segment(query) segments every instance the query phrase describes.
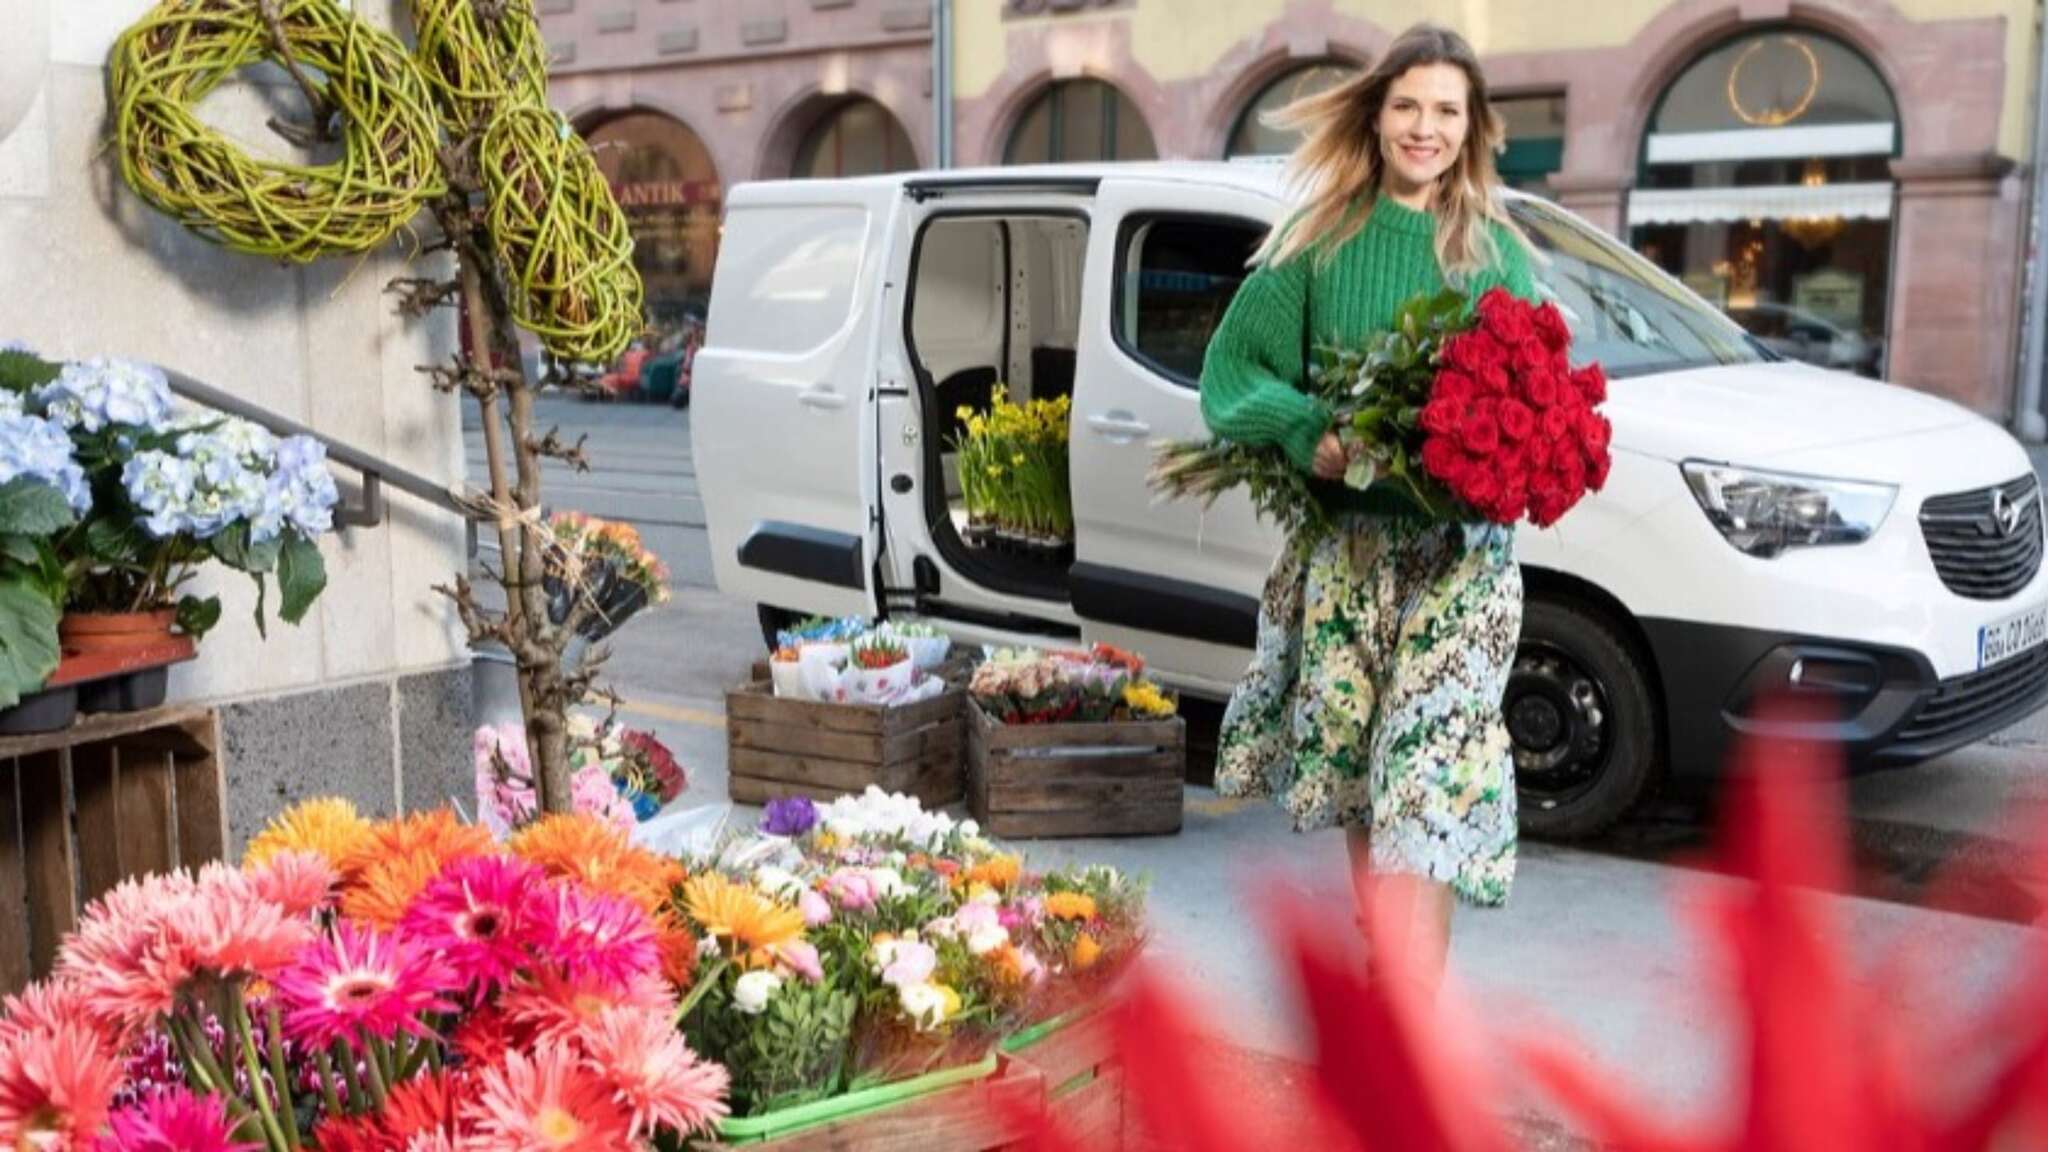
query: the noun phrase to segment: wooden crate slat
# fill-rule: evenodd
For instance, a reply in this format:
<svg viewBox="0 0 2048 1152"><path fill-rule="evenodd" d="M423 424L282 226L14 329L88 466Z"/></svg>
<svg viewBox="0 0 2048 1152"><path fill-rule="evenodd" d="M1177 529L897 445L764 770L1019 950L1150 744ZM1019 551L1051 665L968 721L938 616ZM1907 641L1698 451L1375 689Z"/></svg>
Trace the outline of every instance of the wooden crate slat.
<svg viewBox="0 0 2048 1152"><path fill-rule="evenodd" d="M765 721L825 730L878 736L883 735L886 709L879 706L844 704L775 697L769 684L754 683L730 690L727 695L728 718Z"/></svg>
<svg viewBox="0 0 2048 1152"><path fill-rule="evenodd" d="M1121 1147L1125 1118L1125 1089L1122 1069L1110 1068L1098 1072L1094 1079L1061 1095L1056 1089L1047 1109L1064 1131L1086 1148L1094 1151Z"/></svg>
<svg viewBox="0 0 2048 1152"><path fill-rule="evenodd" d="M958 802L963 798L963 774L959 752L939 750L903 767L899 784L888 789L917 797L928 811Z"/></svg>
<svg viewBox="0 0 2048 1152"><path fill-rule="evenodd" d="M1048 1091L1055 1092L1079 1076L1112 1061L1115 1056L1115 1042L1110 1013L1097 1011L1075 1019L1013 1057L1046 1076Z"/></svg>
<svg viewBox="0 0 2048 1152"><path fill-rule="evenodd" d="M1141 835L1163 835L1178 832L1183 824L1183 809L1177 804L1170 809L1161 807L1111 812L1081 811L1034 813L1017 813L994 810L975 817L985 833L1002 839L1071 838L1100 838Z"/></svg>
<svg viewBox="0 0 2048 1152"><path fill-rule="evenodd" d="M749 777L800 783L829 790L860 792L870 783L880 783L884 776L875 763L819 757L806 757L734 747L728 754L728 771L734 777Z"/></svg>
<svg viewBox="0 0 2048 1152"><path fill-rule="evenodd" d="M884 710L885 731L892 735L932 725L952 722L960 718L966 697L964 688L955 686L936 697L909 705Z"/></svg>
<svg viewBox="0 0 2048 1152"><path fill-rule="evenodd" d="M785 781L734 775L729 780L728 794L731 801L743 804L764 805L771 800L802 796L821 802L828 802L848 793L842 791Z"/></svg>
<svg viewBox="0 0 2048 1152"><path fill-rule="evenodd" d="M992 811L1020 814L1067 811L1098 806L1149 808L1179 807L1183 800L1183 783L1173 778L1133 779L1090 777L1060 777L1028 782L995 782L988 790L987 803Z"/></svg>
<svg viewBox="0 0 2048 1152"><path fill-rule="evenodd" d="M79 874L82 899L87 904L112 887L127 873L122 857L123 843L117 760L113 744L98 741L70 749L71 777L75 803Z"/></svg>
<svg viewBox="0 0 2048 1152"><path fill-rule="evenodd" d="M205 716L184 722L181 727L203 753L192 756L179 756L174 763L174 786L177 854L180 865L195 869L208 861L225 859L228 841L223 763L217 751L220 747L218 713L208 712Z"/></svg>
<svg viewBox="0 0 2048 1152"><path fill-rule="evenodd" d="M961 753L964 742L962 728L955 713L955 718L932 722L913 729L909 729L887 738L882 745L881 758L886 762L894 763L916 760L930 753L937 752L957 756Z"/></svg>
<svg viewBox="0 0 2048 1152"><path fill-rule="evenodd" d="M28 941L25 866L17 800L16 765L12 758L0 758L0 996L16 992L28 983L31 971Z"/></svg>
<svg viewBox="0 0 2048 1152"><path fill-rule="evenodd" d="M148 744L122 743L116 745L118 764L117 783L122 841L121 858L125 873L136 874L168 871L176 864L172 762L169 752Z"/></svg>
<svg viewBox="0 0 2048 1152"><path fill-rule="evenodd" d="M77 869L72 840L68 770L63 750L47 749L17 758L17 765L26 879L27 920L32 972L39 975L49 971L61 940L74 925L76 914Z"/></svg>
<svg viewBox="0 0 2048 1152"><path fill-rule="evenodd" d="M74 746L78 744L139 734L154 729L176 728L188 722L202 720L213 715L213 709L202 705L173 705L162 708L138 712L97 714L84 717L71 727L51 732L0 737L0 761Z"/></svg>
<svg viewBox="0 0 2048 1152"><path fill-rule="evenodd" d="M1051 777L1134 781L1170 778L1181 782L1180 770L1185 766L1184 753L1180 748L1150 752L1135 752L1118 755L1086 755L1019 758L1000 752L988 753L988 772L990 787L998 788L1041 780Z"/></svg>
<svg viewBox="0 0 2048 1152"><path fill-rule="evenodd" d="M734 749L755 749L766 752L797 756L873 762L883 758L883 736L818 728L803 724L787 724L774 721L744 719L728 722L728 743Z"/></svg>
<svg viewBox="0 0 2048 1152"><path fill-rule="evenodd" d="M1023 724L1010 725L997 722L977 705L970 705L976 723L982 726L989 750L1079 747L1177 747L1185 744L1185 723L1178 717L1162 720L1103 723Z"/></svg>

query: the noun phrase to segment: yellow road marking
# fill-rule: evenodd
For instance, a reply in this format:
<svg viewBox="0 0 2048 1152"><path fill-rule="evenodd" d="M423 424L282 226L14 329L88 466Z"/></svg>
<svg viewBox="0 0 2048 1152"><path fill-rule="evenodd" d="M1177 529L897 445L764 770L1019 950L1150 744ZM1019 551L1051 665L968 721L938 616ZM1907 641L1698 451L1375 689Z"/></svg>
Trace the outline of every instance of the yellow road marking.
<svg viewBox="0 0 2048 1152"><path fill-rule="evenodd" d="M1190 811L1209 816L1222 816L1231 814L1243 809L1249 801L1242 798L1231 798L1219 797L1211 799L1188 801L1185 806Z"/></svg>
<svg viewBox="0 0 2048 1152"><path fill-rule="evenodd" d="M723 715L694 708L671 705L650 701L621 699L618 711L699 727L723 730L726 725L726 719Z"/></svg>

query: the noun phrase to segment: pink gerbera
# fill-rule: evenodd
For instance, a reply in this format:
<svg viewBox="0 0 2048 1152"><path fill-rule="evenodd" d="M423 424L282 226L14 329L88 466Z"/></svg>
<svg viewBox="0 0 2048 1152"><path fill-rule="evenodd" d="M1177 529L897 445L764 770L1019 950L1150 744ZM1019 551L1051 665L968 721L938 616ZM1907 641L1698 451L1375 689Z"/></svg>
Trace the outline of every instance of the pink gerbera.
<svg viewBox="0 0 2048 1152"><path fill-rule="evenodd" d="M506 1052L503 1063L481 1071L476 1094L465 1107L475 1126L477 1144L497 1152L615 1152L632 1144L631 1118L614 1098L609 1084L582 1064L570 1046L544 1042L530 1058L516 1050Z"/></svg>
<svg viewBox="0 0 2048 1152"><path fill-rule="evenodd" d="M514 1032L542 1041L579 1042L593 1029L607 1009L627 1008L671 1018L677 1004L668 982L653 973L640 973L620 985L587 976L577 980L548 973L509 989L500 1002L506 1018Z"/></svg>
<svg viewBox="0 0 2048 1152"><path fill-rule="evenodd" d="M456 861L416 898L400 923L403 933L438 953L460 976L484 995L493 994L531 961L530 950L548 913L538 905L546 888L540 868L513 857L491 855Z"/></svg>
<svg viewBox="0 0 2048 1152"><path fill-rule="evenodd" d="M0 1039L0 1148L86 1149L105 1122L122 1071L108 1043L84 1021L64 1021L51 1027L17 1031Z"/></svg>
<svg viewBox="0 0 2048 1152"><path fill-rule="evenodd" d="M267 978L291 962L313 937L312 925L303 913L293 913L262 895L249 877L217 863L202 870L195 892L164 920L155 963L171 971L231 976L249 974Z"/></svg>
<svg viewBox="0 0 2048 1152"><path fill-rule="evenodd" d="M89 906L59 952L57 972L73 981L89 1016L109 1037L133 1036L173 1006L178 992L194 973L177 967L177 958L163 954L164 927L196 896L197 884L189 874L181 871L123 881Z"/></svg>
<svg viewBox="0 0 2048 1152"><path fill-rule="evenodd" d="M112 1115L110 1132L100 1140L96 1152L240 1152L261 1147L253 1142L236 1141L221 1098L212 1095L198 1096L181 1084Z"/></svg>
<svg viewBox="0 0 2048 1152"><path fill-rule="evenodd" d="M261 898L282 908L288 916L305 917L326 907L333 898L339 874L325 856L313 852L290 850L277 852L262 864L246 868L245 873L251 888Z"/></svg>
<svg viewBox="0 0 2048 1152"><path fill-rule="evenodd" d="M315 1048L326 1048L334 1039L352 1040L364 1033L389 1041L402 1031L423 1036L430 1030L420 1017L427 1012L449 1012L456 1008L441 995L457 981L452 972L431 952L413 941L343 920L331 935L315 941L275 980L275 994L283 1007L287 1037Z"/></svg>
<svg viewBox="0 0 2048 1152"><path fill-rule="evenodd" d="M55 976L31 984L15 995L0 998L0 1040L12 1033L53 1029L59 1023L89 1021L85 1004L74 983L66 977Z"/></svg>
<svg viewBox="0 0 2048 1152"><path fill-rule="evenodd" d="M688 1046L667 1015L628 1008L606 1009L585 1035L584 1047L589 1063L612 1087L615 1100L630 1113L633 1136L650 1137L659 1128L683 1137L705 1128L730 1112L725 1098L730 1075L722 1065L701 1060Z"/></svg>
<svg viewBox="0 0 2048 1152"><path fill-rule="evenodd" d="M537 942L542 955L574 979L588 977L610 983L622 983L637 975L660 970L659 942L650 919L638 905L614 895L563 882L543 905L545 909Z"/></svg>

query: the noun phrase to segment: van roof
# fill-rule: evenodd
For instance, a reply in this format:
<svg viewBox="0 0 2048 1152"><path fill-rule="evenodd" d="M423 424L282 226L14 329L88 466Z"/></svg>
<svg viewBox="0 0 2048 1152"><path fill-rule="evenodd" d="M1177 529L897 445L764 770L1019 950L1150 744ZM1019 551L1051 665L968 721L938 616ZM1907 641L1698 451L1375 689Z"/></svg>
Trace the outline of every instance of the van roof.
<svg viewBox="0 0 2048 1152"><path fill-rule="evenodd" d="M747 190L798 183L815 188L822 186L970 186L975 184L1025 186L1041 183L1052 185L1093 181L1122 177L1236 188L1284 199L1287 191L1280 157L1222 161L1141 161L1020 165L903 171L869 176L748 182L734 186L728 198L744 200Z"/></svg>

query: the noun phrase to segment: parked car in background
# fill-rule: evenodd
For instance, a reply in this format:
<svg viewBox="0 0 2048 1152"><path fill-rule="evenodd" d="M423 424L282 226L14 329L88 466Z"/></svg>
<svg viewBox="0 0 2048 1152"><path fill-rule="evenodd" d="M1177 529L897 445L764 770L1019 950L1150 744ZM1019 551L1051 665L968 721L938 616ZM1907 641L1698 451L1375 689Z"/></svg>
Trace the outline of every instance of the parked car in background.
<svg viewBox="0 0 2048 1152"><path fill-rule="evenodd" d="M1881 375L1882 343L1847 329L1827 319L1793 306L1773 303L1760 303L1725 309L1728 316L1779 355L1810 364L1870 376Z"/></svg>
<svg viewBox="0 0 2048 1152"><path fill-rule="evenodd" d="M1189 693L1225 696L1246 667L1261 586L1282 541L1237 492L1209 507L1156 501L1146 482L1155 442L1203 435L1197 389L1203 349L1243 278L1248 255L1289 204L1272 165L1178 162L974 170L748 184L730 192L704 344L694 363L693 447L718 587L757 604L768 633L796 612L920 617L967 644L1106 642L1145 653L1161 676ZM1722 769L1732 736L1765 728L1758 702L1787 693L1820 705L1827 719L1775 733L1837 745L1857 768L1913 763L1970 743L2029 713L2048 698L2048 599L2041 495L2026 452L2003 428L1940 398L1788 360L1637 254L1556 205L1517 193L1507 207L1538 249L1538 285L1571 326L1574 361L1599 360L1612 380L1613 468L1608 484L1553 529L1518 533L1528 605L1506 701L1525 831L1568 838L1605 829L1666 775L1705 779ZM999 382L1013 400L1070 396L1073 545L1069 553L981 548L966 538L953 435L959 407L983 407Z"/></svg>

